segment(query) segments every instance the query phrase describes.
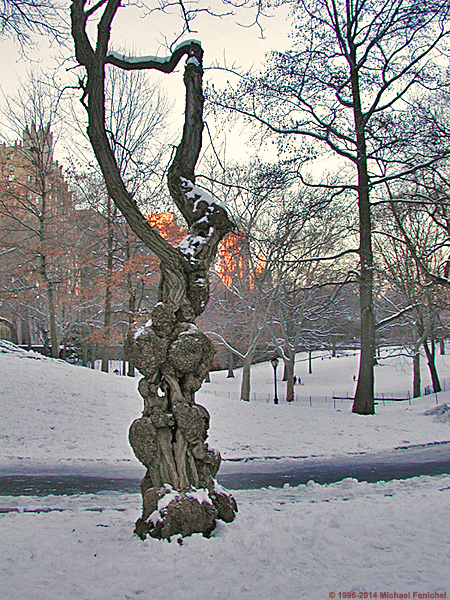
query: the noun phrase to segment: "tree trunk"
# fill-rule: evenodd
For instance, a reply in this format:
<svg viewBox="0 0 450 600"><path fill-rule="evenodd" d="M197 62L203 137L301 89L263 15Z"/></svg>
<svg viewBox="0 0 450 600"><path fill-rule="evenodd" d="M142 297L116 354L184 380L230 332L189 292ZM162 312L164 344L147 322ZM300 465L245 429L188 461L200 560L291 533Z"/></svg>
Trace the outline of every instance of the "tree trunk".
<svg viewBox="0 0 450 600"><path fill-rule="evenodd" d="M284 363L285 367L286 379L287 383L286 392L286 401L291 403L294 399L294 383L293 376L294 378L295 358L295 352L286 358Z"/></svg>
<svg viewBox="0 0 450 600"><path fill-rule="evenodd" d="M133 286L132 281L131 270L129 269L127 274L128 296L128 332L130 333L133 329L135 321L136 311L136 292ZM125 253L127 264L130 260L130 246L129 235L127 231L127 238L125 244ZM135 377L135 368L134 364L130 361L128 361L128 367L127 376L131 377Z"/></svg>
<svg viewBox="0 0 450 600"><path fill-rule="evenodd" d="M440 355L445 355L445 341L446 340L442 339L440 341Z"/></svg>
<svg viewBox="0 0 450 600"><path fill-rule="evenodd" d="M111 199L108 195L107 206L107 255L106 276L105 299L104 327L102 345L102 360L101 369L104 373L109 371L109 361L111 341L111 328L112 306L112 289L113 267L114 251L113 247L114 237L114 220L111 202Z"/></svg>
<svg viewBox="0 0 450 600"><path fill-rule="evenodd" d="M283 362L283 376L282 381L284 382L288 381L288 371L287 362L286 358Z"/></svg>
<svg viewBox="0 0 450 600"><path fill-rule="evenodd" d="M246 357L244 361L242 375L241 390L240 399L247 402L250 401L251 383L251 367L253 360L253 352L250 352Z"/></svg>
<svg viewBox="0 0 450 600"><path fill-rule="evenodd" d="M57 335L56 315L54 298L53 285L51 281L47 281L47 292L49 309L50 331L51 351L51 355L54 359L59 357L59 347Z"/></svg>
<svg viewBox="0 0 450 600"><path fill-rule="evenodd" d="M228 366L227 364L228 369L227 378L234 378L234 373L233 369L234 363L234 356L232 351L230 350L229 349L228 356Z"/></svg>
<svg viewBox="0 0 450 600"><path fill-rule="evenodd" d="M17 335L18 341L18 345L22 345L24 343L23 339L22 328L23 321L19 318L16 322Z"/></svg>
<svg viewBox="0 0 450 600"><path fill-rule="evenodd" d="M128 365L127 376L130 377L135 377L135 367L132 361L128 361Z"/></svg>
<svg viewBox="0 0 450 600"><path fill-rule="evenodd" d="M367 415L374 414L375 410L374 395L374 365L375 325L373 305L373 263L372 240L371 211L369 196L369 177L368 173L364 118L361 104L358 73L355 47L353 48L351 76L357 149L358 195L360 246L360 275L359 284L361 327L361 349L358 382L352 411L358 414Z"/></svg>
<svg viewBox="0 0 450 600"><path fill-rule="evenodd" d="M433 388L433 392L438 392L442 391L435 363L435 345L434 340L431 340L431 350L428 344L428 340L424 340L423 345L426 355L431 377L432 381Z"/></svg>
<svg viewBox="0 0 450 600"><path fill-rule="evenodd" d="M82 366L87 367L88 363L88 345L86 341L84 339L81 343L82 359Z"/></svg>
<svg viewBox="0 0 450 600"><path fill-rule="evenodd" d="M237 508L234 498L216 486L214 479L220 465L220 455L209 448L206 442L210 416L205 408L195 403L195 395L211 366L215 350L211 341L195 327L194 320L205 310L209 297L209 268L215 258L219 241L234 228L225 211L195 185L195 168L201 148L203 125L202 59L203 51L197 42L188 41L179 45L168 60L126 61L109 54L108 47L112 22L120 4L120 0L110 0L96 5L96 10L104 10L97 26L98 39L94 50L86 33L87 15L84 0L73 0L71 7L72 29L77 61L86 67L85 100L89 118L88 135L105 180L110 195L133 231L159 258L161 275L157 303L146 326L127 337L126 356L142 373L139 390L144 402L143 414L130 426L129 439L136 456L148 468L140 487L143 498L143 513L136 523L135 532L143 539L148 535L159 538L200 533L209 537L216 524L216 518L233 521ZM168 187L173 200L188 224L188 234L177 247L173 247L150 226L126 188L109 142L105 126L105 64L110 63L125 69L153 68L165 72L173 72L183 54L188 54L184 72L186 95L185 121L182 138L168 171Z"/></svg>
<svg viewBox="0 0 450 600"><path fill-rule="evenodd" d="M413 357L413 397L416 398L421 396L421 384L420 361L420 349L416 346Z"/></svg>
<svg viewBox="0 0 450 600"><path fill-rule="evenodd" d="M30 350L32 346L31 332L30 321L29 319L23 321L23 330L22 335L23 341L22 343L27 345L28 350Z"/></svg>
<svg viewBox="0 0 450 600"><path fill-rule="evenodd" d="M47 298L50 329L51 357L58 358L59 352L57 334L56 315L53 283L48 274L47 267L47 260L45 255L41 253L40 256L40 273L44 285L46 289L46 294ZM44 225L43 217L41 219L41 239L43 247L45 248L45 236L42 232Z"/></svg>
<svg viewBox="0 0 450 600"><path fill-rule="evenodd" d="M309 374L312 374L312 351L310 350L308 354L308 370Z"/></svg>

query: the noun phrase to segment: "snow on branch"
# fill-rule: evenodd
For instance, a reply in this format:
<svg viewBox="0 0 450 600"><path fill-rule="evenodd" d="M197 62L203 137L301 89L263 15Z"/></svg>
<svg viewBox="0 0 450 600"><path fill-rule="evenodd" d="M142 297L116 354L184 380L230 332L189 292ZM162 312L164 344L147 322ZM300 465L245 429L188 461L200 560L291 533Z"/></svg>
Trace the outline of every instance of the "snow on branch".
<svg viewBox="0 0 450 600"><path fill-rule="evenodd" d="M241 359L245 360L248 354L248 352L244 355L237 350L226 341L223 337L223 336L216 332L212 331L207 331L206 330L205 335L212 335L217 336L226 348L227 348L236 355L240 357Z"/></svg>
<svg viewBox="0 0 450 600"><path fill-rule="evenodd" d="M379 329L402 316L406 313L420 305L420 303L415 303L408 306L387 318L383 319L375 325L375 329Z"/></svg>
<svg viewBox="0 0 450 600"><path fill-rule="evenodd" d="M124 55L113 50L109 51L106 57L106 62L126 70L155 69L166 73L170 73L174 70L183 54L189 54L192 47L195 46L201 48L201 41L190 39L184 41L178 45L170 56L163 57L159 57L151 55L136 57ZM200 62L196 56L191 54L186 63L201 66Z"/></svg>
<svg viewBox="0 0 450 600"><path fill-rule="evenodd" d="M194 200L193 211L197 210L198 204L199 202L204 201L208 205L214 204L214 201L212 197L209 193L198 186L193 184L191 181L183 177L180 177L184 191L186 197Z"/></svg>

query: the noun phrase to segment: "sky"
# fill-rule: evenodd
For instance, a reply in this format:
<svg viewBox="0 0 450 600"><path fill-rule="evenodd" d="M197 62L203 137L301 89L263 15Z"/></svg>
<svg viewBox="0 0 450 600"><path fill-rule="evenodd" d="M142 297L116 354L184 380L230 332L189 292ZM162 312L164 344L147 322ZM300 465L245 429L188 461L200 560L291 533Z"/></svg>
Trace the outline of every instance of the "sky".
<svg viewBox="0 0 450 600"><path fill-rule="evenodd" d="M257 67L264 59L267 52L288 47L287 7L282 7L274 11L271 17L262 19L264 27L263 34L258 26L249 27L254 17L252 11L245 11L241 8L235 16L214 17L203 13L194 20L192 33L185 34L182 39L197 39L201 41L204 53L205 80L214 81L217 86L226 85L227 80L234 77L220 70L210 68L215 65L248 69ZM135 7L120 8L113 25L111 46L121 51L139 56L146 55L166 56L169 52L164 48L165 40L169 42L175 39L180 21L176 11L168 14L154 13L143 20ZM0 83L3 93L8 95L13 94L22 81L26 80L26 75L31 66L46 69L53 69L60 61L61 52L57 47L51 46L45 38L36 38L37 47L27 53L26 57L22 56L14 39L5 39L0 42L0 50L2 57L0 64ZM178 69L176 73L168 75L157 75L156 78L161 80L168 96L169 101L175 102L174 110L176 115L173 124L174 131L181 131L184 107L184 88L182 80L182 70ZM245 147L241 131L228 134L229 154L234 158L251 154L253 150ZM59 73L63 80L67 79L66 64L60 67ZM226 12L229 8L216 1L216 11ZM62 52L67 56L72 53L72 45L69 39L69 48ZM209 119L214 136L219 136L220 132L214 130L212 119Z"/></svg>

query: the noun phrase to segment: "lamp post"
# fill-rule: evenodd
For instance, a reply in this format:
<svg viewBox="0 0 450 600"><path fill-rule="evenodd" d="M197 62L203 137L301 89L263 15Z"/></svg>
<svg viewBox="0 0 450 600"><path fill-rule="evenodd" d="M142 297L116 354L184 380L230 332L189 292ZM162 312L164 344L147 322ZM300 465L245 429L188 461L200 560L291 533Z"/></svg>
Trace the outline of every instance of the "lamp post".
<svg viewBox="0 0 450 600"><path fill-rule="evenodd" d="M277 367L279 363L278 359L275 357L271 359L271 363L274 370L274 392L275 390L274 404L278 404L277 389L277 382L276 373Z"/></svg>

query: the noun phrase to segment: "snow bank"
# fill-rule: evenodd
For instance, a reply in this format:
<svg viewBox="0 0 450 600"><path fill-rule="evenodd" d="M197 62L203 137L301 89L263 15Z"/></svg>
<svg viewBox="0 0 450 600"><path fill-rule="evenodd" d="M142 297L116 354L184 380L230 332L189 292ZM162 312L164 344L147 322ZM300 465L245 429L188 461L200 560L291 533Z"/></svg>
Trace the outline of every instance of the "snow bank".
<svg viewBox="0 0 450 600"><path fill-rule="evenodd" d="M35 353L14 349L2 342L0 355L0 469L5 467L16 468L18 463L32 466L73 465L77 460L103 463L136 464L136 460L127 440L129 424L142 412L142 404L137 389L138 380L74 366L57 359L50 359Z"/></svg>
<svg viewBox="0 0 450 600"><path fill-rule="evenodd" d="M149 538L143 542L132 534L132 524L140 511L140 495L102 494L95 496L31 498L0 498L0 507L15 509L0 516L3 567L0 571L1 600L31 599L36 600L122 600L126 598L197 600L204 597L213 600L325 600L331 593L354 592L356 598L381 597L379 593L441 593L450 591L449 550L450 476L440 476L373 484L361 483L351 479L336 484L320 486L312 483L294 488L235 492L240 509L237 519L229 525L220 524L210 540L195 535L184 540L182 546Z"/></svg>

